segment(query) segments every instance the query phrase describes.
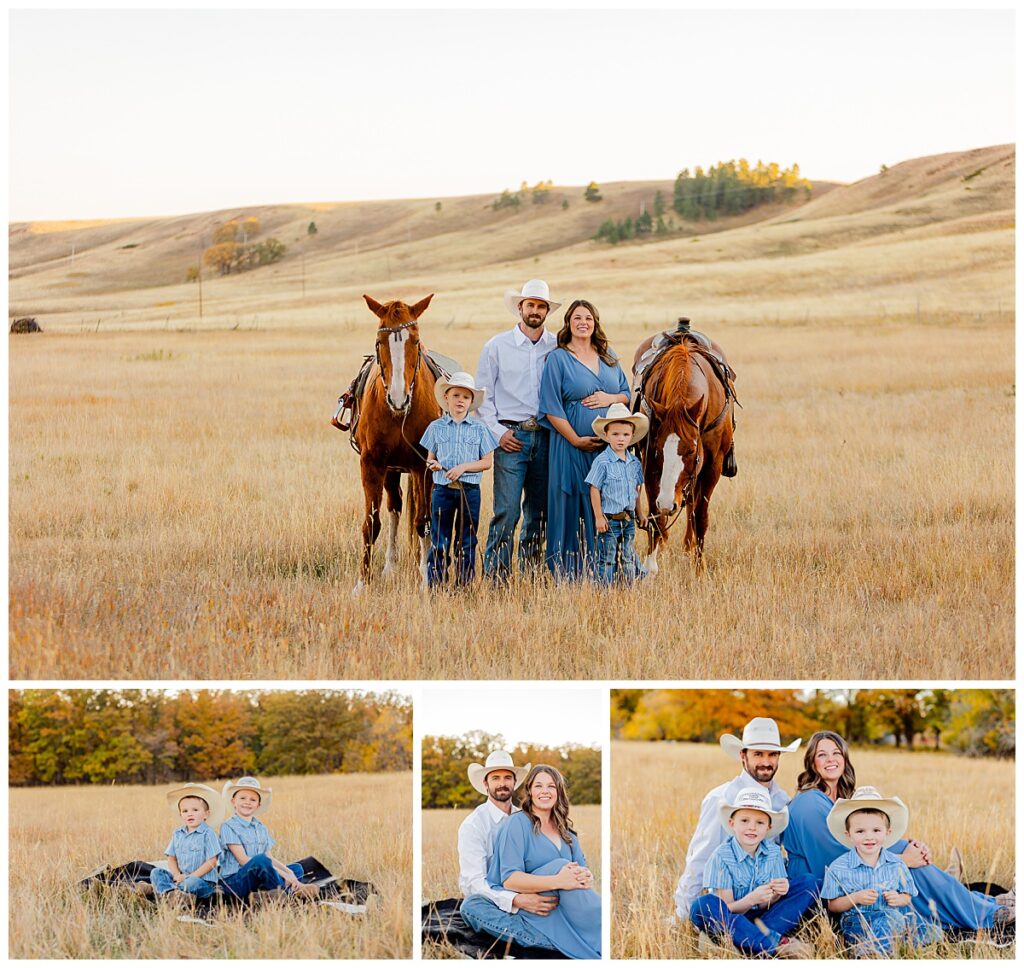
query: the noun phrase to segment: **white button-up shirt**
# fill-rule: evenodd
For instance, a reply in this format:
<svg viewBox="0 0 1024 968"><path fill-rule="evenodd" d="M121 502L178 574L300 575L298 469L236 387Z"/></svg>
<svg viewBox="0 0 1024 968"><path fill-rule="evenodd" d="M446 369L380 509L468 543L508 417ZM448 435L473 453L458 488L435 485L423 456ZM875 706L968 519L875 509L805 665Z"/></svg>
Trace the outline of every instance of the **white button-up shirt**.
<svg viewBox="0 0 1024 968"><path fill-rule="evenodd" d="M458 833L458 850L460 866L459 886L464 898L475 894L484 896L506 913L515 913L512 904L517 892L492 888L487 881L486 874L493 852L498 826L509 817L489 800L479 806L460 825ZM512 806L512 813L519 812L519 808Z"/></svg>
<svg viewBox="0 0 1024 968"><path fill-rule="evenodd" d="M738 777L711 790L702 801L699 822L688 847L684 871L679 880L674 897L677 917L689 921L691 903L702 893L704 871L712 854L729 836L719 819L719 807L722 800L733 800L740 791L751 788L764 787L744 770ZM790 803L791 797L773 780L767 790L770 796L773 810L779 811Z"/></svg>
<svg viewBox="0 0 1024 968"><path fill-rule="evenodd" d="M499 424L500 420L519 422L537 416L541 376L545 359L556 346L556 335L545 329L535 344L517 326L513 329L496 335L487 342L482 350L476 374L476 384L486 390L486 398L476 414L499 439L509 429Z"/></svg>

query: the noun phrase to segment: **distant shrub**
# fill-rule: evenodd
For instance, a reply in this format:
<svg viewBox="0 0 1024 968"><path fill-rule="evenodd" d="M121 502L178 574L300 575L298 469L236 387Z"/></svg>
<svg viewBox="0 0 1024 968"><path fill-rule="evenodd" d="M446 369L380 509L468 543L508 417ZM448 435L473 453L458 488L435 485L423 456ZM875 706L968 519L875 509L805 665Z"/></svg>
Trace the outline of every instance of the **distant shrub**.
<svg viewBox="0 0 1024 968"><path fill-rule="evenodd" d="M602 200L598 184L592 180L586 188L584 192L584 199L589 202L597 202Z"/></svg>

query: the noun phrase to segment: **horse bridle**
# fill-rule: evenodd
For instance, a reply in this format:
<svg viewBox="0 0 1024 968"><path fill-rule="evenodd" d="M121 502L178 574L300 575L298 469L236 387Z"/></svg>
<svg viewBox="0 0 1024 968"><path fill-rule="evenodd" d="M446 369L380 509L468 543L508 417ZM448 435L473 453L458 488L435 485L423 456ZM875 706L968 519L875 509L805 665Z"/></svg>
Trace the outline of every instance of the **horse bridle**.
<svg viewBox="0 0 1024 968"><path fill-rule="evenodd" d="M396 406L390 395L390 390L384 378L383 366L381 362L380 348L382 335L390 336L404 331L416 325L419 321L414 319L397 326L389 327L378 327L375 345L375 355L381 386L385 394L385 399L392 413L407 416L412 404L416 379L423 355L421 343L417 340L417 356L412 377L409 384L407 400L403 407ZM395 365L394 359L390 364Z"/></svg>

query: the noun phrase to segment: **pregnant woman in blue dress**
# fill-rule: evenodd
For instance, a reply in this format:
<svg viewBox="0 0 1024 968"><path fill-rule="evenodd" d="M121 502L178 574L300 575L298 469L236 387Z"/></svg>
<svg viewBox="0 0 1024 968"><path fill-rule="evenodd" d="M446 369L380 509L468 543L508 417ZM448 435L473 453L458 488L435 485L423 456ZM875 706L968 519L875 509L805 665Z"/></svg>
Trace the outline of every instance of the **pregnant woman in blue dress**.
<svg viewBox="0 0 1024 968"><path fill-rule="evenodd" d="M579 959L601 959L601 897L592 889L593 875L588 868L569 818L569 801L561 774L553 767L541 764L533 768L526 780L521 811L513 814L499 826L488 872L488 881L492 886L522 893L558 894L558 906L543 916L521 910L517 916L528 919L531 928L547 939L553 947L568 957Z"/></svg>
<svg viewBox="0 0 1024 968"><path fill-rule="evenodd" d="M606 444L593 434L592 423L596 417L603 417L612 403L629 403L630 397L628 381L602 330L597 309L587 300L573 300L565 314L563 327L557 335L557 347L547 356L542 374L539 399L540 423L556 432L550 434L547 522L547 565L556 578L580 579L594 574L596 561L596 530L586 477L597 453Z"/></svg>
<svg viewBox="0 0 1024 968"><path fill-rule="evenodd" d="M812 873L821 883L827 866L849 849L849 844L841 844L830 833L825 819L838 797L849 798L856 786L856 777L845 740L833 731L823 731L812 735L805 752L804 771L798 779L798 793L789 806L789 824L784 835L788 874L792 877ZM928 848L916 840L900 839L888 850L901 857L910 869L918 894L912 898L913 908L923 922L939 924L945 931L961 934L1008 925L1016 919L1011 896L999 899L971 890L947 872L930 863Z"/></svg>

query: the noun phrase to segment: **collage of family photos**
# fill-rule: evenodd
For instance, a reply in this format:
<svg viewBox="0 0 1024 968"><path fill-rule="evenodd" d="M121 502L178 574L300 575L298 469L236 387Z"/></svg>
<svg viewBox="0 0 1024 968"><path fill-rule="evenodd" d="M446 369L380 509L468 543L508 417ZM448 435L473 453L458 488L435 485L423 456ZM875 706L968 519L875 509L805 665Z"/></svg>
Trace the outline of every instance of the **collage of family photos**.
<svg viewBox="0 0 1024 968"><path fill-rule="evenodd" d="M1016 905L1016 9L971 9L567 8L191 9L174 1L162 8L9 10L7 457L7 957L20 960L424 961L1015 960Z"/></svg>

